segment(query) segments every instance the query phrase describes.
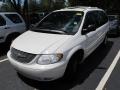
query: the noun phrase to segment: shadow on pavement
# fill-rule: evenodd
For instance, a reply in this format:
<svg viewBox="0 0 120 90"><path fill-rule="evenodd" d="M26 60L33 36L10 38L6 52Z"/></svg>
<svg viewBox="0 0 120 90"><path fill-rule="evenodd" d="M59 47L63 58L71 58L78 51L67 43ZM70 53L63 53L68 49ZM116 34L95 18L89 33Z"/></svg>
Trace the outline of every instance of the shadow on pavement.
<svg viewBox="0 0 120 90"><path fill-rule="evenodd" d="M18 75L25 83L39 90L68 90L76 86L77 85L79 85L83 83L95 69L105 69L107 68L99 67L98 67L99 65L104 59L111 49L113 45L113 42L109 41L108 42L107 47L105 47L99 46L86 60L81 64L79 68L80 68L79 73L78 71L77 79L76 79L72 82L63 82L62 79L56 80L57 81L45 82L41 82L32 80L25 77L19 74Z"/></svg>
<svg viewBox="0 0 120 90"><path fill-rule="evenodd" d="M8 51L10 48L8 45L10 44L4 43L0 43L0 57L6 55Z"/></svg>

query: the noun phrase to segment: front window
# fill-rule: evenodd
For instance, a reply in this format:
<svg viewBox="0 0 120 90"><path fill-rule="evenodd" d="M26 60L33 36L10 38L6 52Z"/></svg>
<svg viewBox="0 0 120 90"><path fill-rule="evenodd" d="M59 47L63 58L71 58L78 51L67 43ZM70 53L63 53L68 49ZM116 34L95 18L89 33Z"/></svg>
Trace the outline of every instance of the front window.
<svg viewBox="0 0 120 90"><path fill-rule="evenodd" d="M50 14L39 23L36 27L32 28L33 31L43 32L45 33L49 33L64 34L68 34L73 35L78 31L79 27L81 24L81 23L83 16L83 12L77 11L57 11L59 12L54 12Z"/></svg>

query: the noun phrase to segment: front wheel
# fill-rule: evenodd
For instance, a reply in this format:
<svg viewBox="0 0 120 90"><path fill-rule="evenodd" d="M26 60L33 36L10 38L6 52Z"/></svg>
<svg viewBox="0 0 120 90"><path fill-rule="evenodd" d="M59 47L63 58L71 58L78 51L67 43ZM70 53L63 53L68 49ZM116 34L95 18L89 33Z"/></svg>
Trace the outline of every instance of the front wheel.
<svg viewBox="0 0 120 90"><path fill-rule="evenodd" d="M64 75L63 78L68 81L71 81L76 78L78 70L79 70L79 66L81 59L82 61L83 55L81 53L77 53L73 55L68 64Z"/></svg>

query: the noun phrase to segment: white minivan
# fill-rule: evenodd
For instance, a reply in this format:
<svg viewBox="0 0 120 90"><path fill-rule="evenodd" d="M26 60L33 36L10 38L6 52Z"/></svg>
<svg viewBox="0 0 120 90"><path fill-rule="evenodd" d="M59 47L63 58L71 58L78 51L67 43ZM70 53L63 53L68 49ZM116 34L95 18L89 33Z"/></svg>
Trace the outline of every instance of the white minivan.
<svg viewBox="0 0 120 90"><path fill-rule="evenodd" d="M9 51L7 55L11 63L19 73L29 78L41 81L51 81L60 78L64 76L70 78L74 77L75 76L78 69L78 65L89 55L101 44L105 44L107 39L107 33L109 29L109 25L108 18L104 11L103 10L96 7L85 7L79 6L81 7L70 7L59 10L54 11L41 20L37 25L18 37L18 38L14 40Z"/></svg>
<svg viewBox="0 0 120 90"><path fill-rule="evenodd" d="M14 12L0 12L0 43L6 42L10 42L16 38L17 36L26 31L26 27L25 23L23 19L18 13Z"/></svg>

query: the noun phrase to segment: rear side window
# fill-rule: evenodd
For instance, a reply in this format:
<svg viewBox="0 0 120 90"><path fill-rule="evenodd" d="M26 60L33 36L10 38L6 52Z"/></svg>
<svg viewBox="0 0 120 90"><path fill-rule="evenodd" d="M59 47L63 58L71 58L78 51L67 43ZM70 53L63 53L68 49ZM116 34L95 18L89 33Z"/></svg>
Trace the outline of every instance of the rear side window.
<svg viewBox="0 0 120 90"><path fill-rule="evenodd" d="M16 14L5 14L6 17L10 19L13 23L18 24L18 23L22 23L22 21L20 17Z"/></svg>
<svg viewBox="0 0 120 90"><path fill-rule="evenodd" d="M0 16L0 26L2 26L6 25L6 22L2 16Z"/></svg>

